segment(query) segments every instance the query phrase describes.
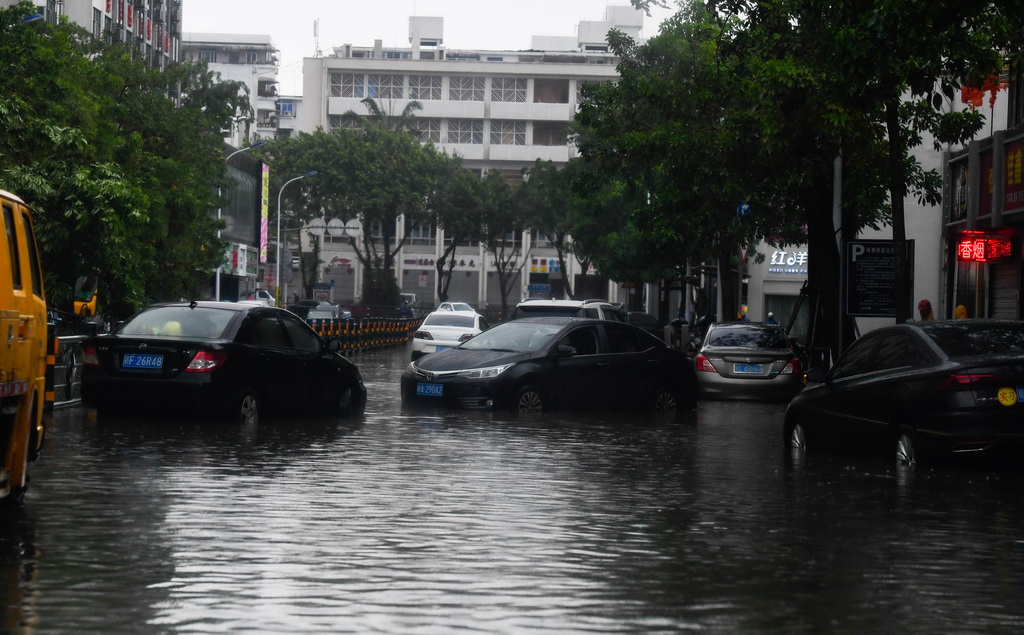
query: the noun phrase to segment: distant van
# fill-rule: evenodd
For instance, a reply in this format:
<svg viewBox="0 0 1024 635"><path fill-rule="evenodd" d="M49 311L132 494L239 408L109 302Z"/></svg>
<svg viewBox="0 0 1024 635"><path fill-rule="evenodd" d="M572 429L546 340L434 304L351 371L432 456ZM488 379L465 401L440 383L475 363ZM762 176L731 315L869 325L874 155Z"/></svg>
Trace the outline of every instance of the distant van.
<svg viewBox="0 0 1024 635"><path fill-rule="evenodd" d="M47 342L47 310L37 246L34 235L31 210L19 197L0 189L0 230L6 238L6 245L0 248L0 453L0 498L11 498L19 503L23 498L27 482L27 464L37 459L45 439L46 425L44 415L46 398Z"/></svg>

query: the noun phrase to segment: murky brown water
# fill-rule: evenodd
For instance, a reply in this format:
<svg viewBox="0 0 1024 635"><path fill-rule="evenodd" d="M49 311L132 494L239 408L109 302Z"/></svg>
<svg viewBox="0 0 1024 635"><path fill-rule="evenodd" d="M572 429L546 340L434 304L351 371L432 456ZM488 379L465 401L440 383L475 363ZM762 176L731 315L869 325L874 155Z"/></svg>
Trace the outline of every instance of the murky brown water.
<svg viewBox="0 0 1024 635"><path fill-rule="evenodd" d="M694 629L727 632L1020 632L1024 627L1024 476L1019 471L925 470L898 474L886 461L814 455L794 466L780 448L782 405L711 403L678 420L658 420L644 414L561 414L533 418L458 412L402 412L397 382L408 352L396 349L356 357L369 382L368 413L358 420L265 422L256 429L188 423L91 423L80 409L61 410L43 460L34 467L24 512L0 525L0 570L5 626L40 632L355 632L410 633L493 632L676 632Z"/></svg>

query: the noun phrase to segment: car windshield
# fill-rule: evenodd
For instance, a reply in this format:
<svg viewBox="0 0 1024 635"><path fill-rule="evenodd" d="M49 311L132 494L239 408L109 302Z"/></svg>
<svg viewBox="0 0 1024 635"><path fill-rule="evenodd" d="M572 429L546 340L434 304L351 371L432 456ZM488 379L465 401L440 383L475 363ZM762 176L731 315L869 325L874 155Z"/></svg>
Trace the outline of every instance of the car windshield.
<svg viewBox="0 0 1024 635"><path fill-rule="evenodd" d="M164 306L150 308L134 316L120 326L115 332L121 335L214 339L221 337L236 311L205 307L190 308L189 306Z"/></svg>
<svg viewBox="0 0 1024 635"><path fill-rule="evenodd" d="M750 325L713 329L710 335L708 345L718 347L734 347L754 349L782 349L789 348L785 332L780 329L755 327Z"/></svg>
<svg viewBox="0 0 1024 635"><path fill-rule="evenodd" d="M1017 354L1024 353L1024 323L1017 322L995 323L972 323L953 320L928 325L925 331L949 357L961 357L996 354Z"/></svg>
<svg viewBox="0 0 1024 635"><path fill-rule="evenodd" d="M512 352L527 352L539 350L551 342L553 337L565 326L558 324L546 324L512 321L497 326L473 338L462 345L462 349L473 350L498 350Z"/></svg>
<svg viewBox="0 0 1024 635"><path fill-rule="evenodd" d="M470 328L474 328L474 316L466 315L461 315L449 313L434 313L427 316L424 321L423 326L446 326Z"/></svg>
<svg viewBox="0 0 1024 635"><path fill-rule="evenodd" d="M317 309L311 309L306 316L309 319L332 319L336 316L335 312L331 310Z"/></svg>
<svg viewBox="0 0 1024 635"><path fill-rule="evenodd" d="M552 316L575 317L583 315L583 308L574 306L531 305L521 305L515 308L515 318L532 317Z"/></svg>
<svg viewBox="0 0 1024 635"><path fill-rule="evenodd" d="M449 303L445 305L448 310L461 311L473 311L473 308L469 304L465 303Z"/></svg>

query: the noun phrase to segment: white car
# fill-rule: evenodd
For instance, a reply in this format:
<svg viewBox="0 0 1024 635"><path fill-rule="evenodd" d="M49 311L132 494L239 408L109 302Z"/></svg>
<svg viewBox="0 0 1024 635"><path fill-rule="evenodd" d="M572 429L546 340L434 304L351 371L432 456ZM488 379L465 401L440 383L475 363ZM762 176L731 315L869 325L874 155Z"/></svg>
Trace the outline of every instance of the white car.
<svg viewBox="0 0 1024 635"><path fill-rule="evenodd" d="M413 335L411 356L414 361L427 354L457 346L490 327L484 317L474 311L439 310L428 314L419 328Z"/></svg>
<svg viewBox="0 0 1024 635"><path fill-rule="evenodd" d="M439 305L437 310L469 312L475 312L472 306L467 303L461 302L443 302Z"/></svg>

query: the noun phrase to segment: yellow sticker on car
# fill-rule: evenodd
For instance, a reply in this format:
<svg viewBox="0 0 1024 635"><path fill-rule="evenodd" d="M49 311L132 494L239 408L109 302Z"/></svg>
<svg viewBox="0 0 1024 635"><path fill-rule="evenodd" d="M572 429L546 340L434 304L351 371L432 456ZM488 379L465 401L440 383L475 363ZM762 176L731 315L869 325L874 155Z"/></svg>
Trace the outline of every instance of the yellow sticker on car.
<svg viewBox="0 0 1024 635"><path fill-rule="evenodd" d="M1017 402L1017 393L1016 389L1009 387L1003 387L998 390L997 397L1001 405L1008 406L1014 406Z"/></svg>

